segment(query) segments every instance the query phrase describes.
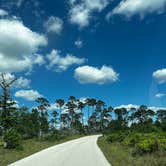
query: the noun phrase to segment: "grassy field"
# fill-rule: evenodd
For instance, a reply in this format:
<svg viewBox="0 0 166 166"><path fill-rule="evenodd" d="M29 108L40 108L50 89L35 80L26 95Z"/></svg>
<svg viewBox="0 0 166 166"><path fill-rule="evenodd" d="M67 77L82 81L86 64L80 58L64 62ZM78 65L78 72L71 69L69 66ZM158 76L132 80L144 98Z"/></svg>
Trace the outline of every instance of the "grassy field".
<svg viewBox="0 0 166 166"><path fill-rule="evenodd" d="M75 135L77 136L71 136L65 139L58 141L53 142L43 141L41 142L34 139L23 141L23 150L12 150L4 149L1 145L0 150L0 166L6 166L11 163L18 160L28 156L41 150L57 144L61 143L74 139L81 137L80 135Z"/></svg>
<svg viewBox="0 0 166 166"><path fill-rule="evenodd" d="M151 154L141 156L137 156L133 157L132 154L132 148L127 148L123 146L118 143L108 143L105 139L104 137L100 137L98 141L98 144L101 149L105 155L107 159L112 165L113 166L166 166L166 153L162 152L158 152Z"/></svg>

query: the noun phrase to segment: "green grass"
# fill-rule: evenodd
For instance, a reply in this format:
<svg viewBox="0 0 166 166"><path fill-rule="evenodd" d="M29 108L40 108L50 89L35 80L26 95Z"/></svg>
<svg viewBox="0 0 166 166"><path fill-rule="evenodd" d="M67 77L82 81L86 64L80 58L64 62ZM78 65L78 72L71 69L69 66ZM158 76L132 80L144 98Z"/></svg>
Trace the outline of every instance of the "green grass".
<svg viewBox="0 0 166 166"><path fill-rule="evenodd" d="M1 145L0 148L0 166L6 166L11 163L13 163L13 162L28 156L37 152L41 150L57 144L58 144L74 139L81 137L80 135L75 135L77 136L71 136L62 140L53 142L45 141L39 141L34 139L23 141L23 150L12 150L4 149Z"/></svg>
<svg viewBox="0 0 166 166"><path fill-rule="evenodd" d="M107 159L111 164L113 166L166 166L166 153L164 152L156 152L156 153L133 157L132 154L132 148L128 148L124 146L123 146L119 143L108 143L105 138L106 137L100 137L98 141L98 144L101 149L105 155Z"/></svg>

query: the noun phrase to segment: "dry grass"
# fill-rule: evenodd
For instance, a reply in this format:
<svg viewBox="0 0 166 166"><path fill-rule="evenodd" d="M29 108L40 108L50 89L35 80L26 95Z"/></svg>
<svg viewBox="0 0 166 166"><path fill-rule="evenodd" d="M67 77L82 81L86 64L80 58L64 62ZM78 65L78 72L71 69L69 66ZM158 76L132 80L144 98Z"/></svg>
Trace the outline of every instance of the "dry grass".
<svg viewBox="0 0 166 166"><path fill-rule="evenodd" d="M0 148L0 166L6 166L11 163L13 163L13 162L28 156L37 152L41 150L57 144L61 143L74 139L81 137L81 136L77 135L79 136L71 136L67 138L60 141L51 142L45 141L39 141L34 139L23 141L23 150L12 150L4 149L1 145Z"/></svg>

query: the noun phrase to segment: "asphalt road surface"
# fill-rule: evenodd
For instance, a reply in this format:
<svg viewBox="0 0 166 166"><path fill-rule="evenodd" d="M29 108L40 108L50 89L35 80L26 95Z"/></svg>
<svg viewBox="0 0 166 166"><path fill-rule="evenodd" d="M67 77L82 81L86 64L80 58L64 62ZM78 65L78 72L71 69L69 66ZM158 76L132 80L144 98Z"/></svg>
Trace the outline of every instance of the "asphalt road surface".
<svg viewBox="0 0 166 166"><path fill-rule="evenodd" d="M89 136L78 139L61 144L52 147L41 151L32 155L28 157L11 164L9 165L12 166L110 166L110 165L97 145L97 140L99 136L100 135L95 135L97 136Z"/></svg>

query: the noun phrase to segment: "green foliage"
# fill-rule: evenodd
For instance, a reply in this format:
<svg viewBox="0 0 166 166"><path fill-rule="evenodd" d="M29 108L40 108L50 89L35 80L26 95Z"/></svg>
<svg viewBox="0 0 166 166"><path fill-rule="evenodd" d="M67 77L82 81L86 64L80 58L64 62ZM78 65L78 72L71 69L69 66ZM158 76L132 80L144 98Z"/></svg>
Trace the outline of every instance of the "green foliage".
<svg viewBox="0 0 166 166"><path fill-rule="evenodd" d="M141 139L141 134L137 133L132 133L134 134L131 134L124 139L123 144L124 145L131 146L135 146Z"/></svg>
<svg viewBox="0 0 166 166"><path fill-rule="evenodd" d="M108 143L105 138L107 137L100 137L98 141L98 144L108 161L110 161L111 165L116 166L165 166L166 164L166 151L161 151L161 150L151 153L145 154L147 153L143 153L143 155L132 155L132 152L134 148L135 147L125 146L120 143Z"/></svg>
<svg viewBox="0 0 166 166"><path fill-rule="evenodd" d="M107 137L107 141L110 142L122 142L124 140L125 136L125 134L121 132L117 133L113 133L108 135Z"/></svg>
<svg viewBox="0 0 166 166"><path fill-rule="evenodd" d="M146 153L151 153L159 150L159 144L157 140L153 140L149 138L144 138L146 139L140 140L141 141L137 144L136 149L136 150L139 154Z"/></svg>
<svg viewBox="0 0 166 166"><path fill-rule="evenodd" d="M136 133L132 132L128 134L127 132L117 132L119 133L114 133L107 135L106 140L110 143L118 142L122 144L123 146L128 147L132 147L133 149L132 153L133 155L137 155L137 154L141 155L145 153L149 153L156 152L159 150L166 150L166 134L162 132L152 133L145 133L147 134L140 133Z"/></svg>
<svg viewBox="0 0 166 166"><path fill-rule="evenodd" d="M0 147L4 146L4 141L0 139Z"/></svg>
<svg viewBox="0 0 166 166"><path fill-rule="evenodd" d="M158 141L160 142L160 147L166 151L166 138L162 138Z"/></svg>
<svg viewBox="0 0 166 166"><path fill-rule="evenodd" d="M55 131L51 133L44 138L44 140L53 142L54 141L58 141L64 139L66 136L58 131L56 129Z"/></svg>
<svg viewBox="0 0 166 166"><path fill-rule="evenodd" d="M21 139L22 141L21 136L16 130L12 129L13 130L10 130L7 132L6 133L4 136L4 141L6 144L6 146L5 147L9 149L20 148L21 146Z"/></svg>

